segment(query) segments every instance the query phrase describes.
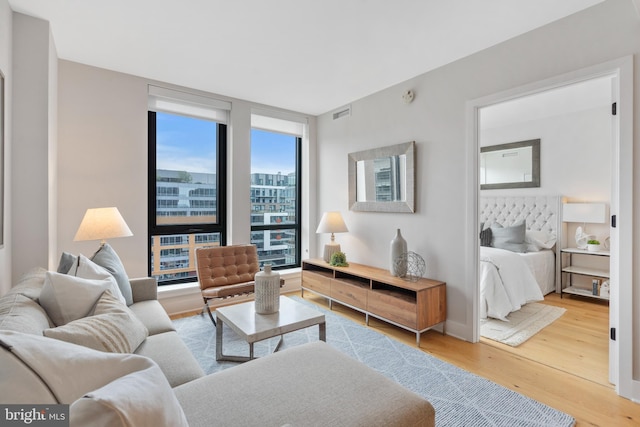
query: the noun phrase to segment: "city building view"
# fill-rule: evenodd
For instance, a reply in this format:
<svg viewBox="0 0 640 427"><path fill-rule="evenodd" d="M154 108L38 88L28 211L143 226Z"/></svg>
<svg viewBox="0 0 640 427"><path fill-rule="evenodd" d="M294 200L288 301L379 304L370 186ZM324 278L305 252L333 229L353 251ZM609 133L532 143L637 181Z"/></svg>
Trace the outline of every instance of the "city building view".
<svg viewBox="0 0 640 427"><path fill-rule="evenodd" d="M158 169L156 178L157 194L156 206L157 222L161 224L173 224L203 222L216 222L217 195L215 174L199 173ZM274 174L252 173L251 178L251 226L296 224L296 174ZM220 233L195 233L193 234L152 236L152 248L151 255L152 275L158 279L159 283L181 279L196 277L194 251L196 247L220 245ZM251 243L257 246L261 266L269 262L274 268L296 264L296 242L295 229L265 229L251 231ZM199 217L195 222L193 217Z"/></svg>

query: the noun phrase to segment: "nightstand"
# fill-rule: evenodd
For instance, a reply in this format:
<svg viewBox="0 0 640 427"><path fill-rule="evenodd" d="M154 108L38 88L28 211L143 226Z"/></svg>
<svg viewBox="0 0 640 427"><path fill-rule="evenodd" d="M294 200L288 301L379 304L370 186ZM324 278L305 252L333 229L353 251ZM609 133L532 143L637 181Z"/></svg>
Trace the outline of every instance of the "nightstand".
<svg viewBox="0 0 640 427"><path fill-rule="evenodd" d="M591 266L597 264L603 264L602 262L598 263L594 258L593 262L587 261L590 267L575 265L575 257L603 257L610 258L610 251L598 251L594 252L576 248L565 248L561 250L564 262L564 255L568 256L568 264L562 266L562 281L561 298L564 293L604 300L609 300L609 296L600 296L599 293L594 293L592 286L586 285L576 285L574 281L575 276L583 276L601 281L610 279L610 274L607 261L607 267L605 268L600 265Z"/></svg>

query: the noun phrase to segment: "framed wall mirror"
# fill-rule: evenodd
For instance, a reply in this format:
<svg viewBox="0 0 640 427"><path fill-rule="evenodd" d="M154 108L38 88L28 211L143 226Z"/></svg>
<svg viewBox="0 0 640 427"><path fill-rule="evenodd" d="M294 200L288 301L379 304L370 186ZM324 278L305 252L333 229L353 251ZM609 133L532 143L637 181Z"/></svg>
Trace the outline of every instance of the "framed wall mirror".
<svg viewBox="0 0 640 427"><path fill-rule="evenodd" d="M527 188L540 187L540 139L536 139L490 146L481 146L480 163L480 178L481 190L492 189Z"/></svg>
<svg viewBox="0 0 640 427"><path fill-rule="evenodd" d="M349 201L350 209L356 211L381 212L400 212L411 213L415 212L414 193L415 170L414 161L415 141L352 153L348 154L349 188Z"/></svg>

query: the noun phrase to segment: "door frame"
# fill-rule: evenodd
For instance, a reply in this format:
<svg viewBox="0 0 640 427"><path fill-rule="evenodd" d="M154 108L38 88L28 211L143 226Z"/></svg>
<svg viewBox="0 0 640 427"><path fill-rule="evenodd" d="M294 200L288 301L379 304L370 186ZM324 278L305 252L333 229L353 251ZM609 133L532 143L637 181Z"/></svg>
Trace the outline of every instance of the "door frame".
<svg viewBox="0 0 640 427"><path fill-rule="evenodd" d="M618 83L613 95L617 106L618 119L613 122L618 125L614 133L612 154L612 178L616 183L612 189L610 214L617 215L617 239L612 238L612 253L618 255L611 258L612 277L618 277L617 292L612 292L610 300L610 326L616 328L616 341L610 341L610 379L616 386L616 392L623 397L634 398L633 364L633 333L632 329L633 309L633 118L633 56L627 56L622 58L564 74L473 100L467 102L467 148L466 159L467 169L466 226L468 243L465 248L467 282L473 289L469 291L473 296L467 305L467 312L471 317L471 336L474 343L479 341L480 333L479 310L479 246L477 237L479 232L479 112L482 107L604 76L613 76Z"/></svg>

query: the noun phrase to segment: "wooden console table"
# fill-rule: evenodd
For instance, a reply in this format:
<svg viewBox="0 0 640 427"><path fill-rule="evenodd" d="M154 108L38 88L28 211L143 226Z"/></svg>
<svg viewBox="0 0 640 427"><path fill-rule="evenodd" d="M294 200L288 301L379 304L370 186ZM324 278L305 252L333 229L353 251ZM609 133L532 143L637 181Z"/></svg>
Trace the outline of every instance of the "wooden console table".
<svg viewBox="0 0 640 427"><path fill-rule="evenodd" d="M415 333L418 347L421 333L446 320L446 286L444 282L423 278L414 282L393 276L386 270L365 265L352 263L347 267L336 267L330 265L322 259L303 260L302 271L302 297L305 289L328 299L330 308L333 301L352 308L365 314L366 325L369 325L369 315Z"/></svg>

